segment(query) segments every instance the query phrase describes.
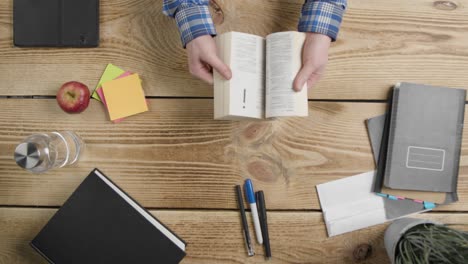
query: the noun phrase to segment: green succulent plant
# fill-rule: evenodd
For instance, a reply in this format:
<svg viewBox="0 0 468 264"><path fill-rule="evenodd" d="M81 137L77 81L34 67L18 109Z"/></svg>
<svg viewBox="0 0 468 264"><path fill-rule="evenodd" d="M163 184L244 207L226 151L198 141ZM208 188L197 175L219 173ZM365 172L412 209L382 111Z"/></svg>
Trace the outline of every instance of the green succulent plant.
<svg viewBox="0 0 468 264"><path fill-rule="evenodd" d="M442 225L422 224L409 229L402 237L398 243L395 261L396 264L437 264L441 263L454 264L464 264L468 263L468 232L459 231Z"/></svg>

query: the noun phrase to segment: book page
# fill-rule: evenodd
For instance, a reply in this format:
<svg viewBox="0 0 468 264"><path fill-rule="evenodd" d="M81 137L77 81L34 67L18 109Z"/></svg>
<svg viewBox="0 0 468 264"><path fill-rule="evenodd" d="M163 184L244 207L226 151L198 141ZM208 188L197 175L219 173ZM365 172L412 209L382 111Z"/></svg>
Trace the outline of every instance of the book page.
<svg viewBox="0 0 468 264"><path fill-rule="evenodd" d="M230 107L229 111L231 115L242 116L256 118L263 118L264 114L264 52L265 40L261 37L249 34L234 32L232 34L231 50L232 54L231 61L231 66L233 77L231 80L230 101Z"/></svg>
<svg viewBox="0 0 468 264"><path fill-rule="evenodd" d="M267 36L266 43L266 117L295 116L308 116L308 105L307 90L306 86L300 93L293 90L293 82L302 65L302 48L305 37L304 33L294 32L281 32Z"/></svg>
<svg viewBox="0 0 468 264"><path fill-rule="evenodd" d="M236 32L229 32L230 38L225 38L225 34L221 35L221 39L218 43L224 46L224 53L222 57L229 57L229 65L232 71L232 79L225 84L224 89L224 117L221 119L238 119L239 117L256 118L264 118L264 75L264 50L265 42L264 38L254 35ZM221 102L215 98L215 106ZM216 88L216 81L219 80L219 74L215 81ZM229 46L229 51L225 48Z"/></svg>

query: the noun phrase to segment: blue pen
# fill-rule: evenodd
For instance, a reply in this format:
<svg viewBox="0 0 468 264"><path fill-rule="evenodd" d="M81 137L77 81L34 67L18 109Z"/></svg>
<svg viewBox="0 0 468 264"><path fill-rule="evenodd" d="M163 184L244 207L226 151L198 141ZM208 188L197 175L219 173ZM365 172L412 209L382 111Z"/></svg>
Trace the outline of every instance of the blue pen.
<svg viewBox="0 0 468 264"><path fill-rule="evenodd" d="M244 187L246 196L247 196L247 200L250 206L252 216L254 224L255 231L258 243L263 245L263 238L259 219L254 189L252 183L250 179L246 179Z"/></svg>

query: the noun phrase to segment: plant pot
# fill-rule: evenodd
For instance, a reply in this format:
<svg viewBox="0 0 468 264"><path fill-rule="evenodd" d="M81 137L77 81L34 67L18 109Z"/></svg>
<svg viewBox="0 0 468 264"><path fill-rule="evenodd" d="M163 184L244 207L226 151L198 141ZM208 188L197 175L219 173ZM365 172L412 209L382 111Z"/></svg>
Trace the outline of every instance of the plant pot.
<svg viewBox="0 0 468 264"><path fill-rule="evenodd" d="M398 243L405 232L414 227L418 225L424 224L428 224L441 225L440 223L429 220L424 219L408 218L403 218L394 221L386 230L384 238L384 242L387 253L390 259L392 264L395 264L396 251Z"/></svg>

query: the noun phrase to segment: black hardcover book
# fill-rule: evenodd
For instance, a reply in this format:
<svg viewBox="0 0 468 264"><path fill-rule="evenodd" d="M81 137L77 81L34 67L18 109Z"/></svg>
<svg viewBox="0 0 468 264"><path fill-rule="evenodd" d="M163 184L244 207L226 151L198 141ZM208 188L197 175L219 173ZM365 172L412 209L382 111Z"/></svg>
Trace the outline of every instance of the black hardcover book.
<svg viewBox="0 0 468 264"><path fill-rule="evenodd" d="M99 0L14 0L14 42L15 46L26 47L96 47L99 43Z"/></svg>
<svg viewBox="0 0 468 264"><path fill-rule="evenodd" d="M94 170L81 184L34 239L30 244L35 249L51 263L62 264L85 263L90 264L97 263L101 264L136 263L142 264L147 263L162 263L166 264L179 263L185 255L185 242L178 237L126 194L98 170Z"/></svg>

